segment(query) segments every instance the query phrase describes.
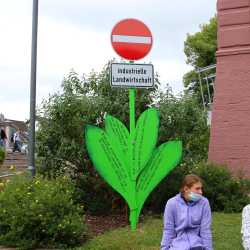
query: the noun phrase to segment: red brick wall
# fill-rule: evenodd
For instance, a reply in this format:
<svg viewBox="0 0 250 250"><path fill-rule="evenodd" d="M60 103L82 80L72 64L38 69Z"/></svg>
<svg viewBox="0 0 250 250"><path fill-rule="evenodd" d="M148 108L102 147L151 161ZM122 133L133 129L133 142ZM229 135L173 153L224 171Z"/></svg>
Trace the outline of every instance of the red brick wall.
<svg viewBox="0 0 250 250"><path fill-rule="evenodd" d="M246 176L250 177L250 0L218 0L217 6L218 14L218 40L217 63L215 89L214 101L212 114L211 135L209 149L209 160L218 163L226 164L234 171L243 170Z"/></svg>

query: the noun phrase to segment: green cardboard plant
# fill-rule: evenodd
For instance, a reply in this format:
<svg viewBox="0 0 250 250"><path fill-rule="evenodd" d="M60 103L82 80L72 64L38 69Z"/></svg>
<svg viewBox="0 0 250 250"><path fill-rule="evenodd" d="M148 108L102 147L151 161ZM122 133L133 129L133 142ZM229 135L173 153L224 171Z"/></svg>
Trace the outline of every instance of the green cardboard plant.
<svg viewBox="0 0 250 250"><path fill-rule="evenodd" d="M91 159L100 175L118 192L122 195L128 204L130 209L130 222L132 230L136 229L139 216L144 203L151 192L162 179L177 165L181 158L182 152L182 145L181 141L169 141L156 148L159 126L159 115L157 109L151 108L142 113L137 122L134 133L130 133L124 124L117 119L109 115L105 116L105 126L104 130L94 126L88 125L85 129L86 145Z"/></svg>

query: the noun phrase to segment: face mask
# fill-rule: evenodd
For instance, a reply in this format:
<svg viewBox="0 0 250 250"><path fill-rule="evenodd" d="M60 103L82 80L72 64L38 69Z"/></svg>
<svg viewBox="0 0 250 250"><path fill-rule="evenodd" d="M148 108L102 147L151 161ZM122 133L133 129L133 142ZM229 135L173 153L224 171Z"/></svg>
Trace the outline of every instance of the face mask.
<svg viewBox="0 0 250 250"><path fill-rule="evenodd" d="M190 192L188 196L190 202L191 201L195 202L201 199L202 197L202 195L192 192Z"/></svg>

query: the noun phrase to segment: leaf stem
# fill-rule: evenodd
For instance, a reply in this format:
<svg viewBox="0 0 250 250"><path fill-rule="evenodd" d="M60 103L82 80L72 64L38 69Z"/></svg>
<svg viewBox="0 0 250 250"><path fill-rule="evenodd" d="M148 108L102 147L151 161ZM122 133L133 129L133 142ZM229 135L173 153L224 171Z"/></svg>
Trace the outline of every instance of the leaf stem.
<svg viewBox="0 0 250 250"><path fill-rule="evenodd" d="M135 231L137 226L137 209L130 209L130 219L129 217L130 222L130 226L132 231Z"/></svg>

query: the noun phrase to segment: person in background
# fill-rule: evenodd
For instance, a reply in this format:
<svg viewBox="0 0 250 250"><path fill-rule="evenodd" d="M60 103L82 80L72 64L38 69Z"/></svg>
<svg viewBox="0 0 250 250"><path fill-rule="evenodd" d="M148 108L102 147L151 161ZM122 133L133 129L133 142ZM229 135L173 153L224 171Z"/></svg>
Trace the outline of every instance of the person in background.
<svg viewBox="0 0 250 250"><path fill-rule="evenodd" d="M20 130L18 130L14 133L13 140L14 144L13 148L13 152L17 151L20 152L21 152L21 146L22 142L21 144Z"/></svg>
<svg viewBox="0 0 250 250"><path fill-rule="evenodd" d="M5 148L6 144L7 137L4 129L2 128L1 127L0 136L0 146Z"/></svg>
<svg viewBox="0 0 250 250"><path fill-rule="evenodd" d="M202 182L201 178L195 175L188 175L184 177L180 190L180 193L167 201L164 213L164 222L163 235L161 243L161 250L212 250L213 248L212 244L211 223L211 211L209 202L202 194Z"/></svg>
<svg viewBox="0 0 250 250"><path fill-rule="evenodd" d="M244 207L242 213L242 225L241 229L242 239L242 244L245 250L250 250L250 204Z"/></svg>

